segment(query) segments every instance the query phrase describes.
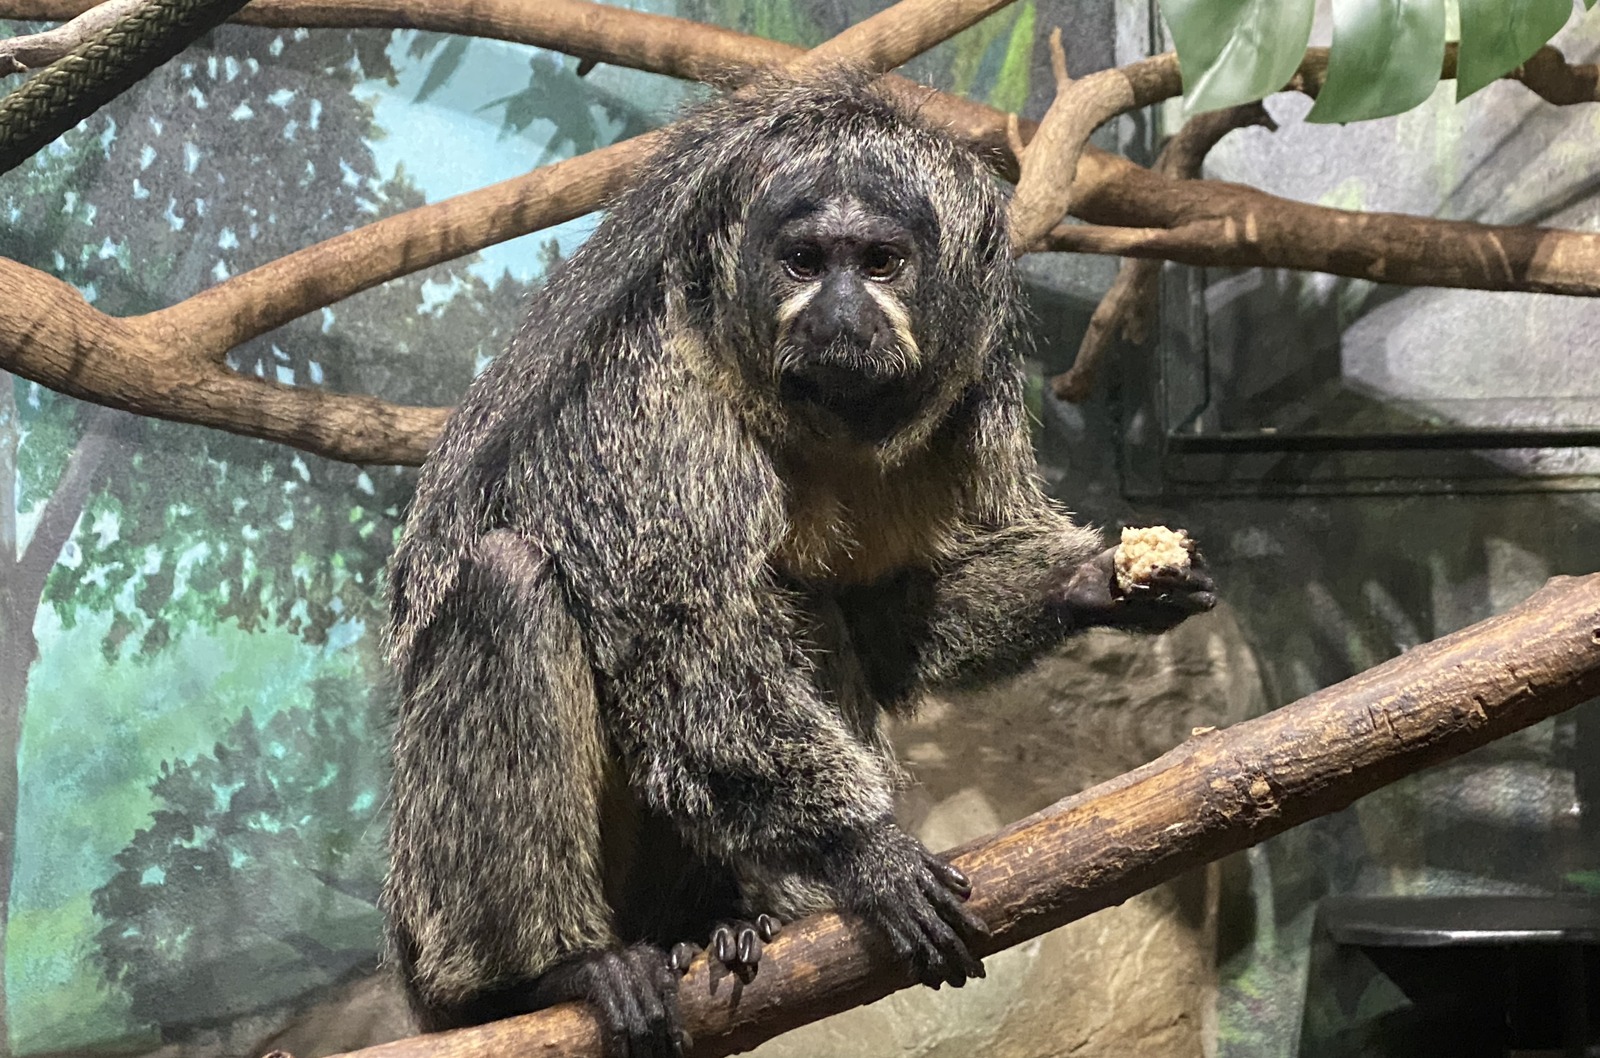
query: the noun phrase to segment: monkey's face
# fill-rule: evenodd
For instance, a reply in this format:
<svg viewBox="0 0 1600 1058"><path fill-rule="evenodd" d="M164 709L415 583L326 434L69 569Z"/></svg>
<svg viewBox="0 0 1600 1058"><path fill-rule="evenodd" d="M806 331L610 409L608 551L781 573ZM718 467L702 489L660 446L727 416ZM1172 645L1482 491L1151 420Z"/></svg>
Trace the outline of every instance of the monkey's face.
<svg viewBox="0 0 1600 1058"><path fill-rule="evenodd" d="M923 405L928 376L917 332L917 293L926 263L938 250L931 208L896 209L849 190L784 187L781 178L749 213L742 258L749 311L766 323L757 328L771 353L768 368L780 402L820 432L866 443L881 443L905 424Z"/></svg>
<svg viewBox="0 0 1600 1058"><path fill-rule="evenodd" d="M625 204L633 225L647 232L662 224L659 244L631 267L642 267L661 253L661 286L672 328L682 328L690 367L715 386L767 442L858 454L866 447L884 465L892 465L929 440L985 377L1009 375L1015 350L1017 283L1005 231L1005 199L979 158L865 90L865 76L842 70L838 95L777 80L751 96L742 91L688 125ZM629 259L618 255L614 267L630 268Z"/></svg>

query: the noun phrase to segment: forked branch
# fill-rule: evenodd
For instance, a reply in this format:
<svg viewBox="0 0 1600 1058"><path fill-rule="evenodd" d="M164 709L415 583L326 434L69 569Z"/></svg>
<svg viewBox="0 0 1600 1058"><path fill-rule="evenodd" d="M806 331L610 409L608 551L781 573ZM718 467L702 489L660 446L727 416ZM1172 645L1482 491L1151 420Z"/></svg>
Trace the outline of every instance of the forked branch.
<svg viewBox="0 0 1600 1058"><path fill-rule="evenodd" d="M1118 273L1092 315L1071 368L1051 379L1054 395L1073 404L1087 399L1105 358L1118 336L1137 345L1147 338L1148 320L1155 308L1163 260L1158 258L1128 258L1121 260ZM1183 125L1164 146L1153 168L1157 173L1176 180L1198 179L1206 155L1222 137L1237 129L1254 126L1276 129L1276 125L1260 101L1219 111L1198 114Z"/></svg>

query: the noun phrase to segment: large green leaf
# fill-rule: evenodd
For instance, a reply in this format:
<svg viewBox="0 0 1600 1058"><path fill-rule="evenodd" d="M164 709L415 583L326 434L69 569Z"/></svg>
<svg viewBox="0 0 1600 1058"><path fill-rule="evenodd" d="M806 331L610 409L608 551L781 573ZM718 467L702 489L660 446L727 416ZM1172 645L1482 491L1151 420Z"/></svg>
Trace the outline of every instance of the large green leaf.
<svg viewBox="0 0 1600 1058"><path fill-rule="evenodd" d="M1333 36L1327 79L1306 121L1316 122L1346 122L1388 116L1406 111L1426 100L1439 80L1445 47L1446 15L1444 0L1332 0Z"/></svg>
<svg viewBox="0 0 1600 1058"><path fill-rule="evenodd" d="M1303 56L1311 28L1316 0L1159 0L1177 52L1184 82L1186 107L1192 112L1222 108L1256 100L1281 89L1295 72Z"/></svg>
<svg viewBox="0 0 1600 1058"><path fill-rule="evenodd" d="M1571 0L1459 0L1461 37L1457 76L1457 99L1463 99L1520 65L1564 26L1572 11Z"/></svg>

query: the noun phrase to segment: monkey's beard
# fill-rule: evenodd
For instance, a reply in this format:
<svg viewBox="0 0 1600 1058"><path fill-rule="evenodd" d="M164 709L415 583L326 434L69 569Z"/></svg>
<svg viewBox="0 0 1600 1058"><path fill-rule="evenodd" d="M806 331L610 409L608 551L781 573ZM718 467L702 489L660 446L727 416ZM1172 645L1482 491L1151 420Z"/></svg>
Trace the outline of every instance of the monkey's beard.
<svg viewBox="0 0 1600 1058"><path fill-rule="evenodd" d="M914 422L927 399L929 383L919 368L916 352L903 347L866 349L854 344L837 342L820 351L791 343L780 343L774 361L778 398L791 415L818 437L885 446Z"/></svg>

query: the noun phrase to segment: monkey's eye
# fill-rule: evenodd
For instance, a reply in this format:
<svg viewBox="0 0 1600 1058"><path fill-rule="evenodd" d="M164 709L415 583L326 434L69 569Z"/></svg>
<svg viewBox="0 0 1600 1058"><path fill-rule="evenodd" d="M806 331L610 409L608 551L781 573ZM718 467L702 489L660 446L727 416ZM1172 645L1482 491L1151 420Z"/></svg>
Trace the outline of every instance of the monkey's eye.
<svg viewBox="0 0 1600 1058"><path fill-rule="evenodd" d="M807 282L817 280L823 273L826 266L826 259L823 250L814 244L801 244L787 251L782 258L783 267L790 277L798 281Z"/></svg>
<svg viewBox="0 0 1600 1058"><path fill-rule="evenodd" d="M899 272L904 263L905 258L889 246L877 245L867 249L863 257L863 267L869 278L882 282L892 280Z"/></svg>

